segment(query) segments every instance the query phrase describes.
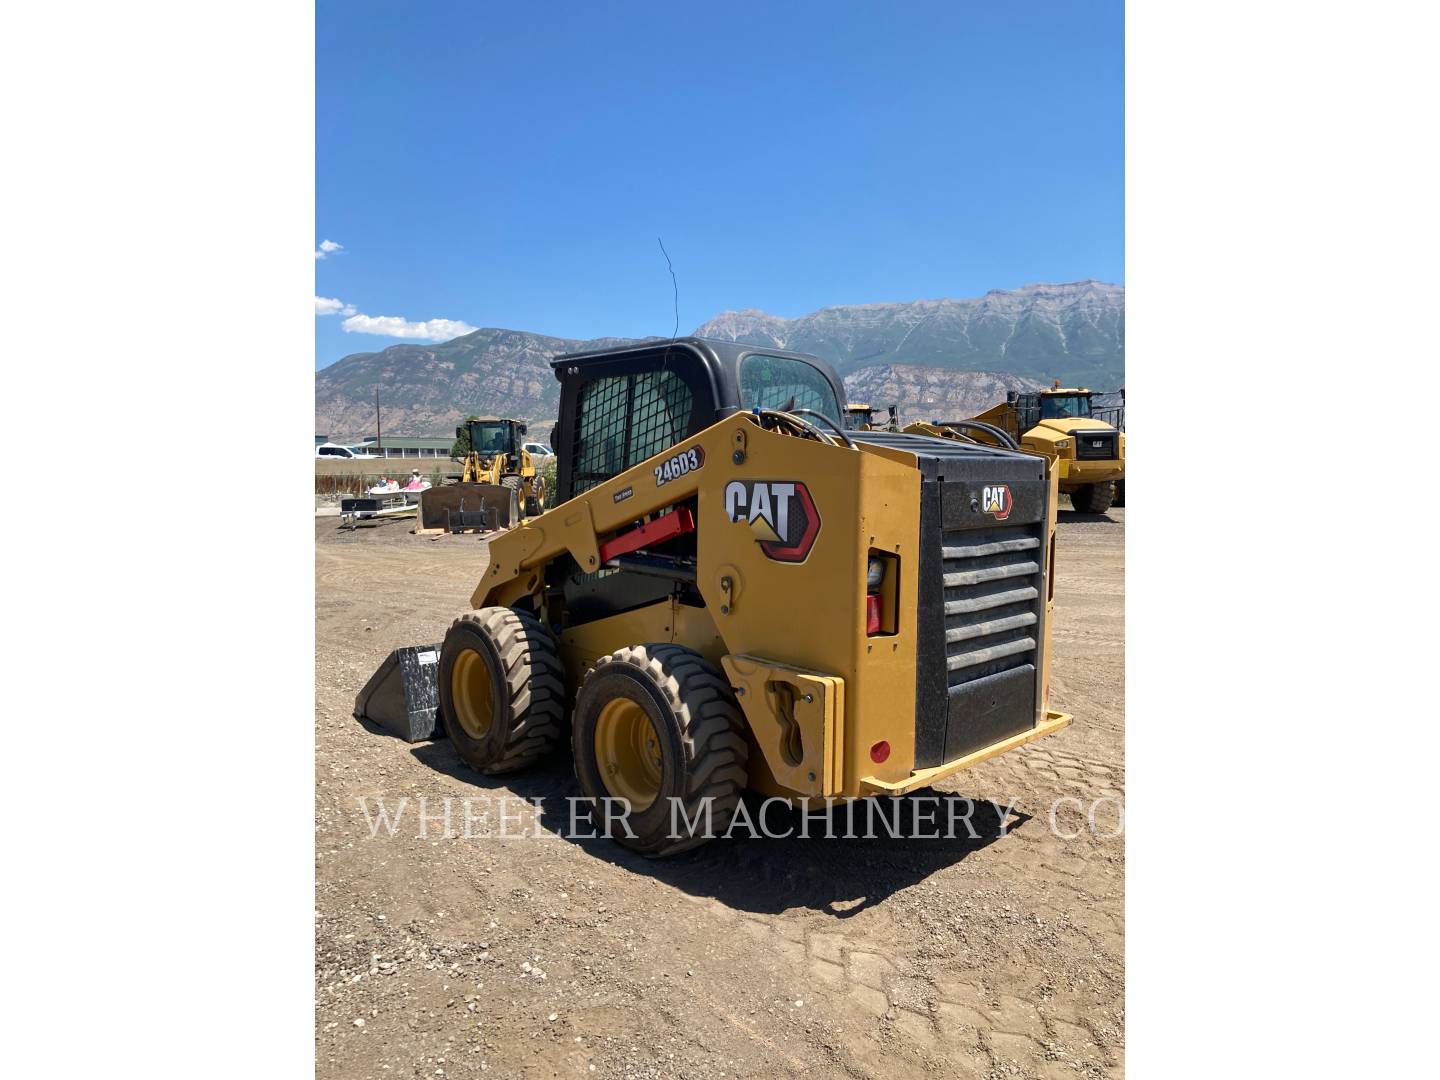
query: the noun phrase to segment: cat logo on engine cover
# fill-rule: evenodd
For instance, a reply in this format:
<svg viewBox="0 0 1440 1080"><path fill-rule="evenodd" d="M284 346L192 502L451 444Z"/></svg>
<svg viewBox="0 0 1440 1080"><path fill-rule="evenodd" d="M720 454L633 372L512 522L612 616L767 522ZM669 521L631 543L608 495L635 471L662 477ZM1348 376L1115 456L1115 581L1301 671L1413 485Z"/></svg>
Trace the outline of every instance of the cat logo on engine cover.
<svg viewBox="0 0 1440 1080"><path fill-rule="evenodd" d="M804 483L796 481L747 481L733 480L724 489L725 510L731 522L747 524L754 533L763 554L773 560L785 562L803 562L808 555L820 529L821 519L812 497Z"/></svg>
<svg viewBox="0 0 1440 1080"><path fill-rule="evenodd" d="M1013 500L1009 486L1001 484L982 487L981 508L983 512L991 514L998 520L1004 520L1008 518L1013 505Z"/></svg>

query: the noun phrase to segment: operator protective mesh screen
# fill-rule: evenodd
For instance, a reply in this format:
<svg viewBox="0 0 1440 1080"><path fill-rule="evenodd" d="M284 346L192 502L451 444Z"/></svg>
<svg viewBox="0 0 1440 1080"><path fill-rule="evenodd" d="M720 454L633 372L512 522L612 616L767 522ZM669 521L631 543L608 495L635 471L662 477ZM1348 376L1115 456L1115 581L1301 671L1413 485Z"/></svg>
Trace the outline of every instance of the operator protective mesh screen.
<svg viewBox="0 0 1440 1080"><path fill-rule="evenodd" d="M573 493L580 494L680 441L686 434L694 400L688 386L673 372L661 371L601 377L584 386L579 396L574 452Z"/></svg>

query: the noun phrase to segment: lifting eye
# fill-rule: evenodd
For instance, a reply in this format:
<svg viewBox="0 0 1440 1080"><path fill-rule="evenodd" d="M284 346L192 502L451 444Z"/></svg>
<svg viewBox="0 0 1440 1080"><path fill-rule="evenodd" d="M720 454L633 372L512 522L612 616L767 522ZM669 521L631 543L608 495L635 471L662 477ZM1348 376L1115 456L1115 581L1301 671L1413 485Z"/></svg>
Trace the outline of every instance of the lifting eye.
<svg viewBox="0 0 1440 1080"><path fill-rule="evenodd" d="M780 750L785 762L794 768L802 764L804 756L803 738L800 726L795 716L796 690L792 685L778 682L771 682L766 687L774 696L775 714L781 725Z"/></svg>

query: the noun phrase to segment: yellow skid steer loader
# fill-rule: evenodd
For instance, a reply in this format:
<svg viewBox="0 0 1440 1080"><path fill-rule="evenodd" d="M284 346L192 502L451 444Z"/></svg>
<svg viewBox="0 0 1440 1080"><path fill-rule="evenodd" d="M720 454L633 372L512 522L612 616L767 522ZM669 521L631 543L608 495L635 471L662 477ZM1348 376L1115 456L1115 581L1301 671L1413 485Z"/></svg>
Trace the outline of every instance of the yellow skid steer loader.
<svg viewBox="0 0 1440 1080"><path fill-rule="evenodd" d="M490 541L489 560L467 611L445 633L436 669L442 723L462 760L485 774L515 771L564 749L598 821L622 807L626 827L610 835L648 856L680 852L726 830L744 788L799 801L904 794L1066 726L1071 718L1048 708L1057 482L1045 458L996 447L900 432L844 430L844 387L830 366L811 356L689 337L666 343L563 356L552 362L561 385L557 506Z"/></svg>

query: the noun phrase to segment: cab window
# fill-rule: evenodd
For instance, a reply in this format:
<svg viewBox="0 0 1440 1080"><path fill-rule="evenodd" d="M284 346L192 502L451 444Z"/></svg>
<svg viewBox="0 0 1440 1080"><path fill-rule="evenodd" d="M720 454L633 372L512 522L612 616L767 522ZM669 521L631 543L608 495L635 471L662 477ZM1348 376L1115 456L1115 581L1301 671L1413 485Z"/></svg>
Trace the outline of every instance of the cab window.
<svg viewBox="0 0 1440 1080"><path fill-rule="evenodd" d="M743 358L740 365L740 387L741 403L745 409L781 409L793 400L792 409L810 409L825 415L838 425L841 421L841 413L833 388L824 374L812 365L796 359L752 354Z"/></svg>
<svg viewBox="0 0 1440 1080"><path fill-rule="evenodd" d="M507 424L497 424L477 423L470 426L472 449L483 455L490 455L509 452L510 447L510 430Z"/></svg>
<svg viewBox="0 0 1440 1080"><path fill-rule="evenodd" d="M1065 395L1063 396L1042 396L1041 401L1042 419L1091 417L1091 403L1089 395Z"/></svg>

